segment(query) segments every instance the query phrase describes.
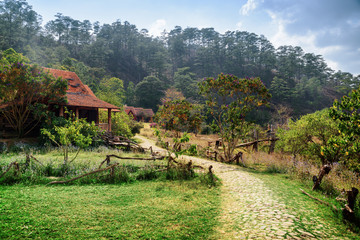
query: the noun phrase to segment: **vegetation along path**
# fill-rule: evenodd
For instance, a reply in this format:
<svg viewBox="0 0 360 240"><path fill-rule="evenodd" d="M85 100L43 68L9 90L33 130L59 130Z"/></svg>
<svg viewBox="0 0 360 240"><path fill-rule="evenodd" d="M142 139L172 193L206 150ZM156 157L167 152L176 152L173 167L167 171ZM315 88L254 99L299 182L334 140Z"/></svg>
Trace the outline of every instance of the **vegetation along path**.
<svg viewBox="0 0 360 240"><path fill-rule="evenodd" d="M291 203L282 199L281 194L272 188L271 183L252 173L248 172L240 167L189 156L181 156L186 160L192 160L196 165L200 165L207 169L212 164L215 174L222 180L222 207L218 230L218 236L223 239L349 239L356 238L356 236L348 232L349 238L343 235L330 223L314 214L308 217L300 214L302 206L291 206ZM142 142L142 146L148 148L152 145L153 151L165 151L155 146L154 142L142 136L137 136Z"/></svg>

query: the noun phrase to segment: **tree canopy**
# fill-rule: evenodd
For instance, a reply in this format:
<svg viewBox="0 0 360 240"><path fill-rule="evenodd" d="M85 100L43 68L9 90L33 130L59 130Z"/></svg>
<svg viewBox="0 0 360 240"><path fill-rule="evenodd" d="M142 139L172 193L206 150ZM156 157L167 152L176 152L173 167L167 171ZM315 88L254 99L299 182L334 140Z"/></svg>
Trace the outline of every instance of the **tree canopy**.
<svg viewBox="0 0 360 240"><path fill-rule="evenodd" d="M12 51L6 51L11 55L5 55L1 61L0 70L0 101L1 107L0 112L6 119L11 126L17 133L19 137L21 137L31 132L31 131L39 122L41 118L45 117L48 109L48 104L58 104L66 101L65 95L67 87L67 81L62 79L56 79L51 75L43 71L43 69L35 65L31 65L21 62L21 55L16 56L16 54ZM3 64L9 61L20 60L9 65Z"/></svg>
<svg viewBox="0 0 360 240"><path fill-rule="evenodd" d="M145 78L144 79L144 80L137 84L135 89L135 93L137 100L138 105L145 108L151 108L156 111L158 108L159 103L160 105L160 100L164 94L163 91L165 90L163 86L163 83L157 77L153 76L149 76Z"/></svg>
<svg viewBox="0 0 360 240"><path fill-rule="evenodd" d="M330 157L335 155L337 161L341 161L351 169L355 170L360 172L360 103L360 88L351 92L350 92L348 96L343 96L341 101L335 100L333 107L330 108L330 114L331 118L337 121L338 125L338 129L339 133L338 136L333 136L329 141L329 146L323 148L323 152L325 156Z"/></svg>
<svg viewBox="0 0 360 240"><path fill-rule="evenodd" d="M224 157L226 161L230 161L232 159L235 148L238 142L244 135L248 123L245 119L246 115L253 109L267 104L271 96L266 88L259 78L244 78L242 79L230 74L221 74L216 78L208 78L199 84L201 93L205 98L209 113L213 120L213 127L216 132L218 132L223 142L223 147Z"/></svg>
<svg viewBox="0 0 360 240"><path fill-rule="evenodd" d="M297 117L331 106L334 100L359 86L359 77L342 71L336 72L329 68L322 56L315 53L306 53L301 47L285 45L275 48L271 42L262 35L244 31L229 31L221 34L212 28L175 27L159 37L151 37L146 29L139 30L135 25L127 21L118 20L110 24L81 20L59 13L42 27L40 23L41 18L25 0L5 0L0 3L0 50L5 50L11 47L25 55L32 62L42 66L75 71L85 84L89 85L95 94L101 95L101 81L114 77L122 80L125 87L130 86L129 91L133 89L147 77L155 77L161 80L159 87L162 91L173 86L192 102L203 102L203 99L198 99L196 85L201 79L217 75L223 71L241 77L259 77L274 97L271 101L273 106L266 111L274 112L277 105L281 105L290 109L293 116ZM158 102L150 99L148 103L138 98L138 102L133 98L134 94L127 94L125 102L134 105L138 104L155 109Z"/></svg>

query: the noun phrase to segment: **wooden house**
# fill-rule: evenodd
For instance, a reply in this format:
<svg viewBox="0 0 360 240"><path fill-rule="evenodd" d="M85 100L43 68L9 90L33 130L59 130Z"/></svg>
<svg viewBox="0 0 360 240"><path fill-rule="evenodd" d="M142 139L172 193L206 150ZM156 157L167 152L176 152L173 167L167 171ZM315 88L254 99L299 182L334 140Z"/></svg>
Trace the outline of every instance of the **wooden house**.
<svg viewBox="0 0 360 240"><path fill-rule="evenodd" d="M67 98L67 103L60 106L58 114L60 116L64 116L64 107L74 112L77 118L85 118L89 122L94 122L104 130L111 132L111 111L115 109L119 109L119 107L98 99L89 87L82 82L75 72L46 68L45 67L45 71L47 71L55 77L57 78L60 77L68 81L68 89L66 94ZM108 109L108 123L99 123L99 109Z"/></svg>
<svg viewBox="0 0 360 240"><path fill-rule="evenodd" d="M132 115L134 120L138 121L147 122L153 122L154 113L152 109L147 109L135 107L125 105L124 108L125 112L129 115L131 114Z"/></svg>
<svg viewBox="0 0 360 240"><path fill-rule="evenodd" d="M59 104L60 108L54 108L49 105L49 109L54 109L57 116L65 116L65 107L70 111L74 112L77 118L85 118L89 122L93 122L97 125L102 129L111 132L111 114L112 110L119 109L119 107L98 99L87 85L83 84L82 82L75 72L46 68L44 68L44 71L50 73L56 78L60 77L68 81L68 88L66 94L67 99L67 103ZM9 125L0 115L0 138L7 136L6 132L10 129ZM108 113L108 119L107 123L99 123L99 109L107 109ZM0 103L0 108L4 108L6 107L3 103L3 107Z"/></svg>

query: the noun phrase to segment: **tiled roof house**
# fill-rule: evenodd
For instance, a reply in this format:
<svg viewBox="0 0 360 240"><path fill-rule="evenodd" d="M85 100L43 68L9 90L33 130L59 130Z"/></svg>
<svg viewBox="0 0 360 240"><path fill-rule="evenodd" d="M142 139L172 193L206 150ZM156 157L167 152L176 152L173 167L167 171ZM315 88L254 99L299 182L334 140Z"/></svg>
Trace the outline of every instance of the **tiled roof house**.
<svg viewBox="0 0 360 240"><path fill-rule="evenodd" d="M125 104L124 108L125 112L129 115L131 114L133 116L134 120L139 121L151 122L153 121L154 113L152 109L136 108L138 107L126 106Z"/></svg>
<svg viewBox="0 0 360 240"><path fill-rule="evenodd" d="M86 118L88 122L93 122L104 130L111 131L111 111L119 109L119 107L98 99L87 85L83 84L77 74L73 72L48 68L44 68L44 71L49 73L58 78L60 77L68 81L68 89L66 93L67 103L59 104L60 108L55 109L49 105L49 109L51 109L59 116L65 116L65 107L69 110L75 113L75 116L79 118ZM11 127L4 118L3 119L0 114L0 138L7 136L11 136ZM99 123L99 109L108 109L108 123ZM0 104L0 108L5 109L7 106L7 104Z"/></svg>
<svg viewBox="0 0 360 240"><path fill-rule="evenodd" d="M98 99L87 85L83 84L82 82L75 72L46 68L43 69L48 72L57 78L60 77L68 81L68 89L66 94L67 98L67 103L60 105L59 116L64 116L64 106L71 110L75 113L76 117L82 118L86 118L90 122L94 121L98 125L104 130L111 131L111 113L112 109L119 109L119 107ZM99 124L99 109L108 109L108 123L104 124Z"/></svg>

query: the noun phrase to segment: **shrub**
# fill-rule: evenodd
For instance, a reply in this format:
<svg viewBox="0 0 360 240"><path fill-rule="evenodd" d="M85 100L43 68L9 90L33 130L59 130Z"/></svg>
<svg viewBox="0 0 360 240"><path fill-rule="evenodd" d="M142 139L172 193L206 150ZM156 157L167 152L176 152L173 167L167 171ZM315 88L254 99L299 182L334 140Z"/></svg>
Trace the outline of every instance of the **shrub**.
<svg viewBox="0 0 360 240"><path fill-rule="evenodd" d="M64 156L64 160L63 165L67 165L75 160L80 150L89 147L93 143L93 139L98 138L101 132L99 128L93 123L95 122L89 123L84 119L75 119L73 116L68 119L64 119L60 126L56 125L51 125L46 128L41 128L41 133L45 138L47 137L53 143L57 145L63 152ZM78 147L78 151L72 160L69 160L69 150L72 145Z"/></svg>
<svg viewBox="0 0 360 240"><path fill-rule="evenodd" d="M195 177L196 176L194 171L193 168L187 166L189 165L187 164L180 163L169 168L168 169L166 172L166 179L171 180L189 180Z"/></svg>
<svg viewBox="0 0 360 240"><path fill-rule="evenodd" d="M197 145L195 144L191 144L190 146L186 151L187 154L191 156L197 156L198 154L197 149Z"/></svg>
<svg viewBox="0 0 360 240"><path fill-rule="evenodd" d="M150 167L146 167L145 169L141 170L138 174L136 178L138 180L152 180L158 178L158 174L155 169Z"/></svg>
<svg viewBox="0 0 360 240"><path fill-rule="evenodd" d="M143 128L143 124L135 121L128 115L123 111L118 111L120 112L112 112L111 121L112 127L112 131L114 135L121 136L129 138L140 132L140 129ZM107 122L108 114L106 111L99 111L100 117L100 122Z"/></svg>
<svg viewBox="0 0 360 240"><path fill-rule="evenodd" d="M286 173L287 171L287 169L280 166L276 164L273 163L268 165L267 166L265 170L265 172L270 173Z"/></svg>
<svg viewBox="0 0 360 240"><path fill-rule="evenodd" d="M2 142L0 142L0 153L5 153L7 150L7 144Z"/></svg>
<svg viewBox="0 0 360 240"><path fill-rule="evenodd" d="M205 173L207 174L200 174L199 179L200 177L200 182L205 185L209 187L215 187L221 184L221 183L220 179L213 174L209 173Z"/></svg>

